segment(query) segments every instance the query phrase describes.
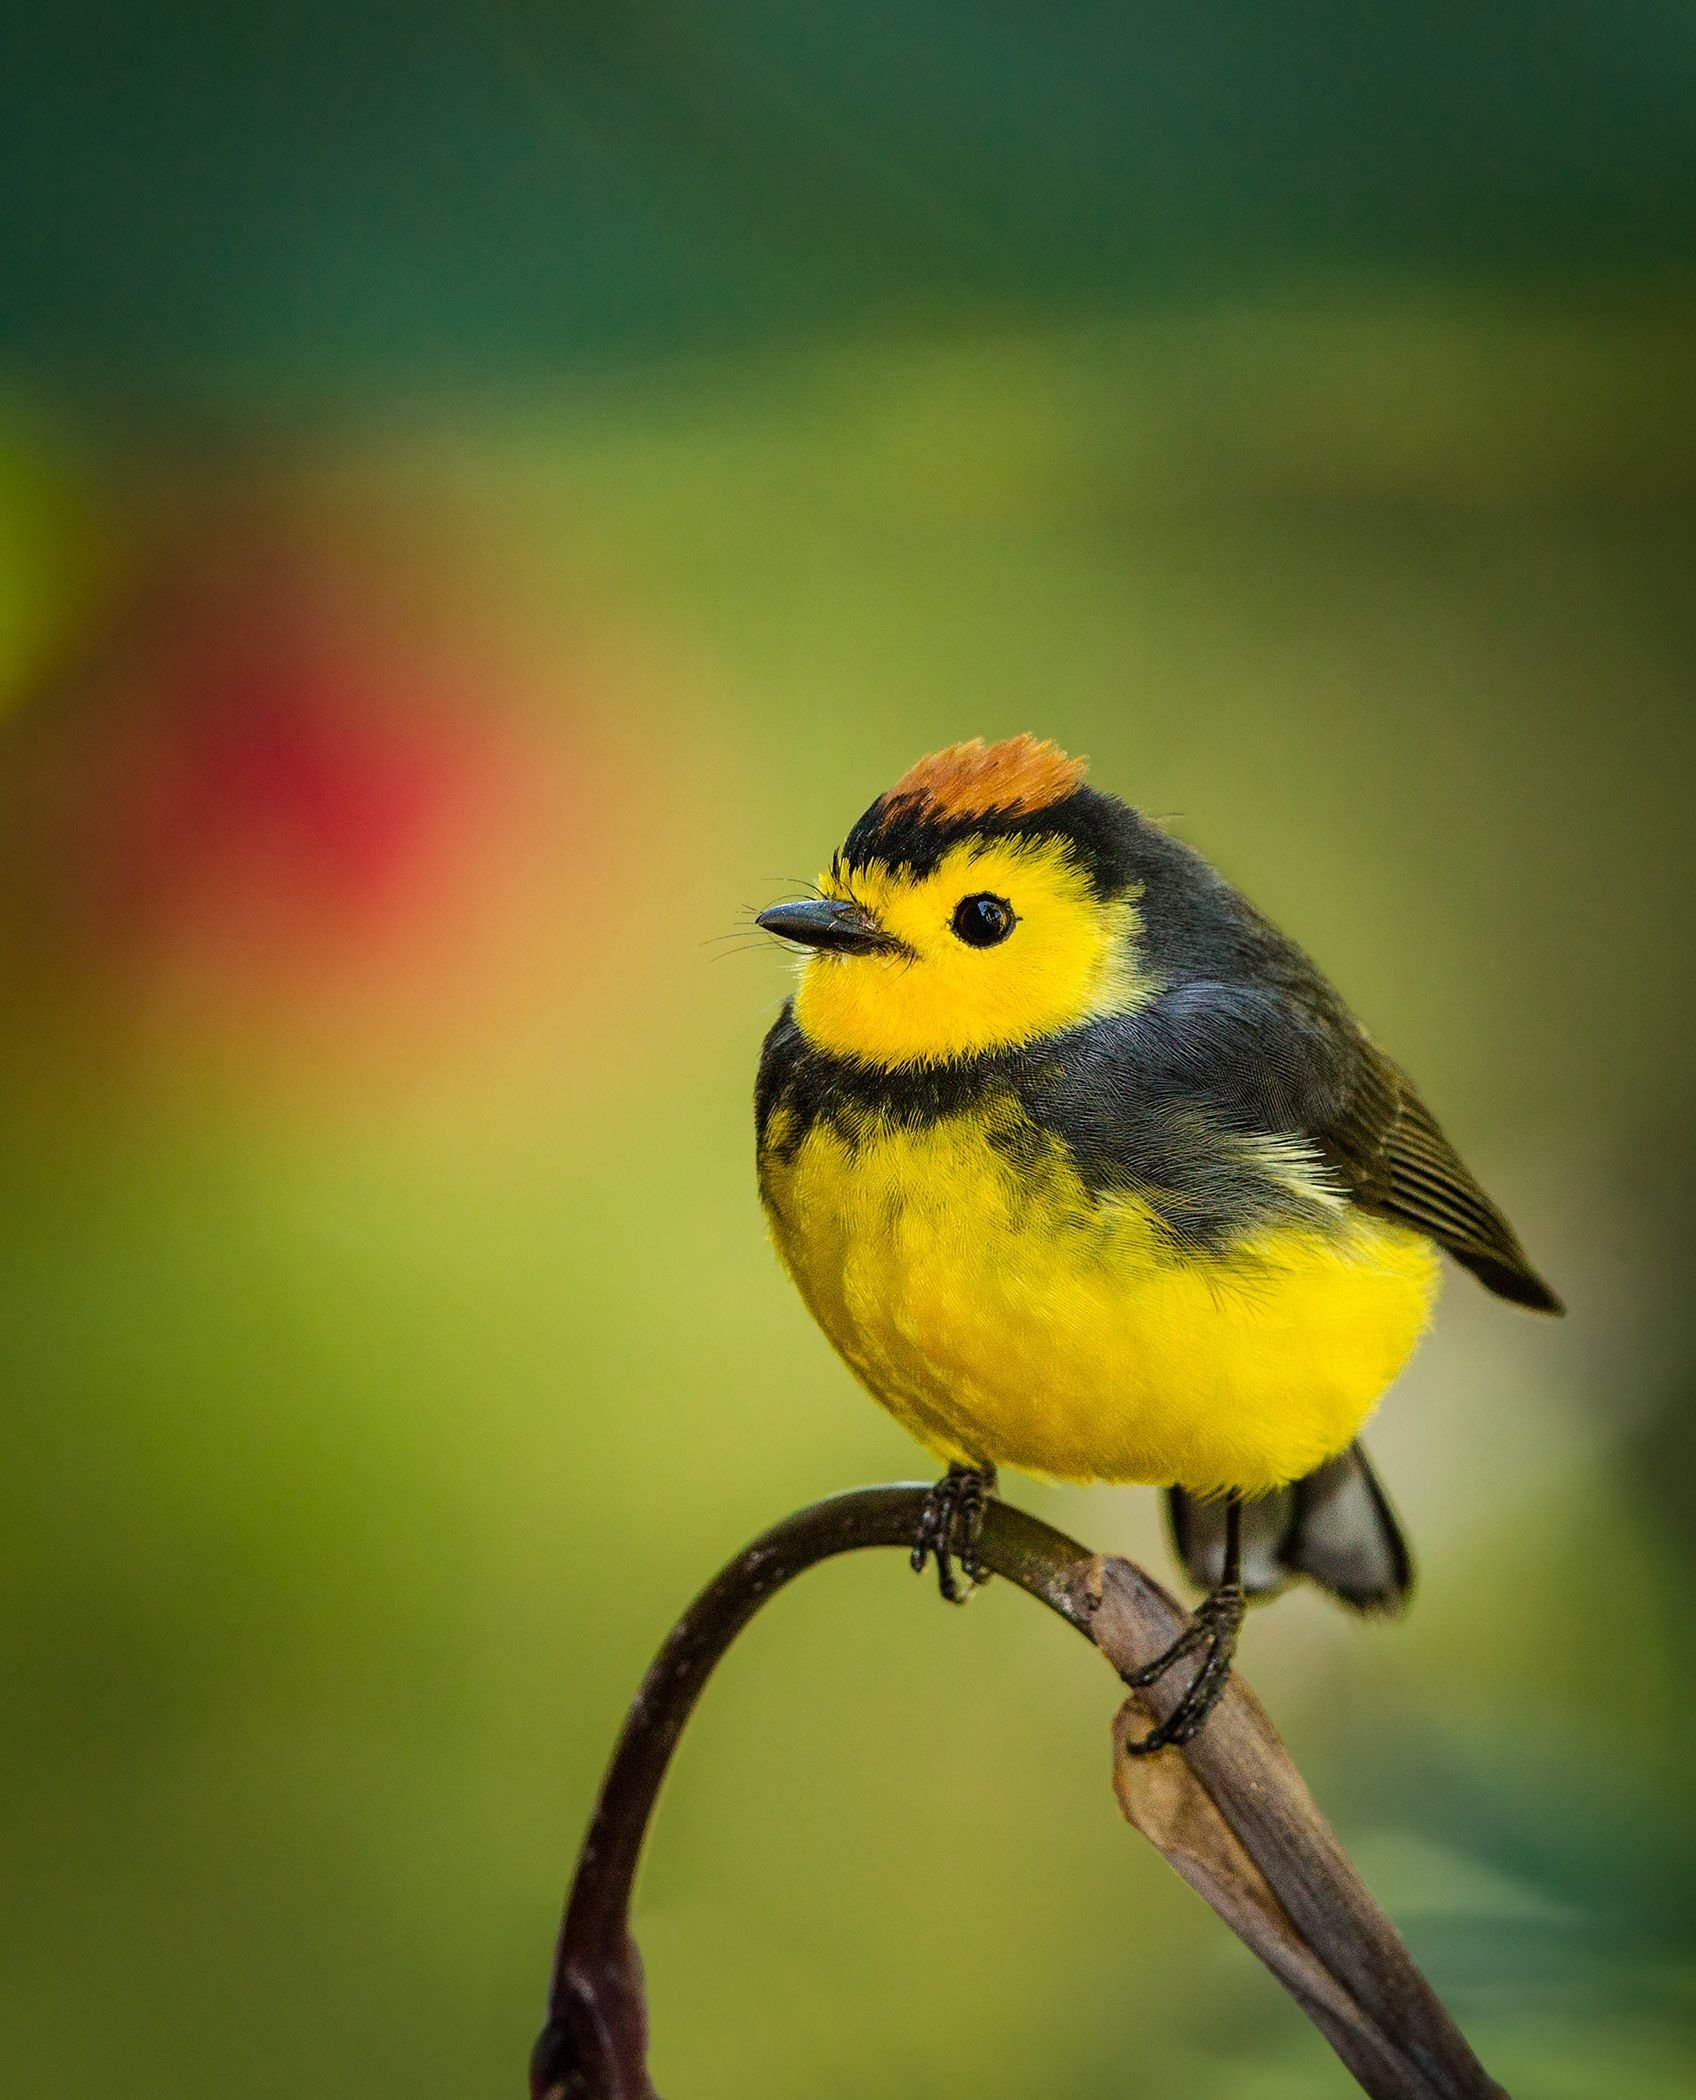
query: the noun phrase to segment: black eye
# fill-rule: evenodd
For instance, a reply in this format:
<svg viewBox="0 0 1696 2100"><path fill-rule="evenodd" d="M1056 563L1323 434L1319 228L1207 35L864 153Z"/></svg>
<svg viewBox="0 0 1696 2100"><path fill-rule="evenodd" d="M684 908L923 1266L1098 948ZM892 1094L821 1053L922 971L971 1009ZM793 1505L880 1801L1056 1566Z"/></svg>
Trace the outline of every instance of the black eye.
<svg viewBox="0 0 1696 2100"><path fill-rule="evenodd" d="M956 908L951 922L956 936L969 945L982 948L998 944L1008 937L1016 922L1016 916L1007 900L990 893L978 893L963 899Z"/></svg>

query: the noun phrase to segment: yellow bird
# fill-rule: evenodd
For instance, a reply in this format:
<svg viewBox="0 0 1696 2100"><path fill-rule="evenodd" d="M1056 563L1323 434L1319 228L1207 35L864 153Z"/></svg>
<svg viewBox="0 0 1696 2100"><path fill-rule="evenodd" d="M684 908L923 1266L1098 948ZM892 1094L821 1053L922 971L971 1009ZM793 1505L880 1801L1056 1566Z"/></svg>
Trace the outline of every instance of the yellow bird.
<svg viewBox="0 0 1696 2100"><path fill-rule="evenodd" d="M769 908L757 923L804 950L796 992L765 1040L755 1101L760 1187L777 1248L811 1313L856 1376L948 1470L929 1502L914 1565L934 1554L945 1596L978 1578L975 1543L999 1464L1066 1480L1164 1486L1178 1552L1207 1595L1190 1629L1139 1681L1203 1651L1181 1703L1138 1748L1189 1740L1223 1689L1248 1595L1304 1574L1359 1610L1395 1611L1411 1584L1406 1546L1356 1436L1429 1321L1443 1248L1501 1297L1543 1312L1561 1311L1503 1217L1460 1161L1405 1074L1374 1044L1315 965L1193 851L1124 803L1083 783L1084 766L1045 741L959 744L920 760L857 821L811 898Z"/></svg>

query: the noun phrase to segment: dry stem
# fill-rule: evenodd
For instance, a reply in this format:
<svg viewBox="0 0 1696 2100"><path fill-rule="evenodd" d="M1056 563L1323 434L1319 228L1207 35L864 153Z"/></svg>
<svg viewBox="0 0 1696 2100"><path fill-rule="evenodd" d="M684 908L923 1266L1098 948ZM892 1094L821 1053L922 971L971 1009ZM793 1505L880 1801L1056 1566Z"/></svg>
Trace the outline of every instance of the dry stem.
<svg viewBox="0 0 1696 2100"><path fill-rule="evenodd" d="M1122 1705L1114 1727L1115 1788L1125 1814L1283 1983L1373 2100L1503 2100L1350 1863L1253 1694L1235 1676L1203 1731L1190 1745L1139 1761L1123 1753L1125 1735L1167 1715L1182 1691L1182 1671ZM546 2024L531 2061L532 2100L658 2100L647 2074L646 1996L628 1917L640 1851L665 1769L703 1686L730 1643L773 1593L816 1562L868 1547L908 1547L917 1531L927 1489L906 1485L860 1489L802 1510L761 1535L702 1592L667 1638L630 1708L583 1845L558 1941ZM1162 1588L1126 1560L1097 1557L1043 1522L999 1500L987 1506L981 1561L1084 1633L1121 1676L1160 1654L1186 1622L1184 1612Z"/></svg>

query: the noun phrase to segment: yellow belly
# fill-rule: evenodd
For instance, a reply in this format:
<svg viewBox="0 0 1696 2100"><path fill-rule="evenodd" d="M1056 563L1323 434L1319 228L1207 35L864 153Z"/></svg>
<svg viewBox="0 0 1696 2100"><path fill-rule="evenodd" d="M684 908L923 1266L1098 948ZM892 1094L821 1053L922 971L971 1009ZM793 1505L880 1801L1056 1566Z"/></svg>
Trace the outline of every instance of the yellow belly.
<svg viewBox="0 0 1696 2100"><path fill-rule="evenodd" d="M890 1131L851 1149L829 1127L816 1126L786 1160L767 1149L761 1180L778 1249L811 1311L856 1376L940 1460L996 1463L1067 1479L1180 1484L1193 1491L1258 1493L1305 1473L1346 1447L1416 1344L1437 1290L1436 1252L1423 1237L1340 1204L1322 1224L1277 1228L1210 1256L1176 1253L1148 1206L1134 1195L1091 1197L1058 1146L1013 1166L980 1120L962 1119L915 1132Z"/></svg>

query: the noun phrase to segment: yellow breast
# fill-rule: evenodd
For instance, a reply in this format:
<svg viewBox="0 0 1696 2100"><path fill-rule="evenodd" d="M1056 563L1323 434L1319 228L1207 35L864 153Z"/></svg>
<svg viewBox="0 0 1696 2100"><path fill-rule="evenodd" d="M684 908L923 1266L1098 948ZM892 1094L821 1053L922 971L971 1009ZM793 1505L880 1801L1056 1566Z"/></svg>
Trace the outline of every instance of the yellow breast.
<svg viewBox="0 0 1696 2100"><path fill-rule="evenodd" d="M910 1131L890 1124L846 1139L824 1122L801 1137L774 1126L762 1154L762 1188L779 1250L810 1310L857 1377L940 1460L1004 1464L1065 1479L1180 1484L1194 1492L1261 1492L1305 1473L1345 1447L1413 1349L1436 1295L1437 1255L1426 1239L1338 1202L1323 1222L1279 1227L1208 1254L1178 1251L1148 1204L1133 1195L1089 1192L1060 1144L1024 1122L1010 1102Z"/></svg>

